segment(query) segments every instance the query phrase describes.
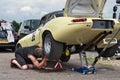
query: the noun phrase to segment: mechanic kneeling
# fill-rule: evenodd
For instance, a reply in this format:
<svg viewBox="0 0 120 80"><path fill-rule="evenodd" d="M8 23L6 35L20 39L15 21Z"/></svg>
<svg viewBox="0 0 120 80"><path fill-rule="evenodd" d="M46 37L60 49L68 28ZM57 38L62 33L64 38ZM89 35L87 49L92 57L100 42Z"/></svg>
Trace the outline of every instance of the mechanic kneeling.
<svg viewBox="0 0 120 80"><path fill-rule="evenodd" d="M14 67L16 67L23 70L30 69L35 67L38 68L42 68L42 66L46 66L46 58L43 53L43 49L38 46L32 46L30 47L26 47L20 48L15 51L15 58L13 59L11 59L11 65L12 69ZM38 61L37 58L42 58L41 62Z"/></svg>

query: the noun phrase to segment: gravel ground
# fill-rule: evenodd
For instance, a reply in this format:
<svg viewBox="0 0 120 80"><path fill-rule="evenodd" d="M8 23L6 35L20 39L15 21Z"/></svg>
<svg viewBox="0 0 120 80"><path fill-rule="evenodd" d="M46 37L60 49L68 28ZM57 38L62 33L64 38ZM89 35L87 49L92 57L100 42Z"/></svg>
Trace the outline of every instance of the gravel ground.
<svg viewBox="0 0 120 80"><path fill-rule="evenodd" d="M106 65L113 66L120 67L120 60L116 60L115 56L114 56L110 58L112 60L107 60L107 58L103 58L103 60L99 59L99 62L98 60L97 64ZM95 57L98 55L97 52L87 52L87 54L88 58L92 58L92 62L94 60L94 56ZM91 60L90 61L91 63Z"/></svg>
<svg viewBox="0 0 120 80"><path fill-rule="evenodd" d="M113 65L113 66L107 64L107 65L102 63L98 63L95 67L96 67L97 73L95 74L90 74L84 75L80 73L70 70L75 67L80 67L80 63L79 56L77 55L72 55L70 60L66 63L62 63L62 64L64 68L64 70L62 71L55 72L57 71L50 72L42 70L37 69L27 70L22 70L10 68L10 59L14 57L14 53L8 52L0 52L0 80L120 80L120 69L119 69L120 67L118 66ZM107 61L103 61L103 62L110 63L117 63L115 64L119 63L119 60L112 61L112 60L108 62ZM50 64L54 64L56 62L49 62ZM90 53L89 55L94 56L96 56Z"/></svg>

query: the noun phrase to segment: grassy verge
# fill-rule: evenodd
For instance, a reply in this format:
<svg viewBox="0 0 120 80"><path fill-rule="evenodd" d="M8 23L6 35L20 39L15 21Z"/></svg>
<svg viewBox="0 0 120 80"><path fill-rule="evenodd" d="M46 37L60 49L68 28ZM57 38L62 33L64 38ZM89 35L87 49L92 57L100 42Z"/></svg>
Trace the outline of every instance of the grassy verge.
<svg viewBox="0 0 120 80"><path fill-rule="evenodd" d="M99 64L109 66L113 66L114 64L113 65L113 60L108 61L107 59L104 60L100 61L102 60L98 60L97 64ZM94 60L94 58L87 58L87 59L91 64Z"/></svg>

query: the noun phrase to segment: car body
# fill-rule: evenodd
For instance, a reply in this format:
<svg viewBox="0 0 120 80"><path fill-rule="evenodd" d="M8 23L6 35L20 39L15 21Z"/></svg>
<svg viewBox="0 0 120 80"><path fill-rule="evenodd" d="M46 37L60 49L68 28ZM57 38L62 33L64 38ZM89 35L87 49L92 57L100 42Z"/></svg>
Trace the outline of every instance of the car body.
<svg viewBox="0 0 120 80"><path fill-rule="evenodd" d="M120 26L120 22L119 24L118 20L107 18L102 18L102 13L106 0L67 0L65 8L63 12L64 12L64 16L62 16L56 17L56 13L59 14L62 12L54 12L46 15L42 17L40 24L40 27L34 32L28 35L23 38L17 43L17 47L21 46L22 47L30 46L35 45L42 45L43 49L44 49L44 53L47 57L49 59L61 59L61 61L66 62L70 59L70 55L74 53L77 53L82 51L86 51L93 47L95 47L95 50L100 51L107 45L111 38L114 34L119 28ZM116 35L109 45L106 50L105 55L101 55L104 57L109 57L115 55L107 52L111 52L110 51L111 46L115 45L120 38L120 34Z"/></svg>
<svg viewBox="0 0 120 80"><path fill-rule="evenodd" d="M40 19L31 19L23 21L18 32L19 39L25 36L26 35L27 35L33 32L38 28L40 23Z"/></svg>
<svg viewBox="0 0 120 80"><path fill-rule="evenodd" d="M12 25L13 24L11 24L7 21L4 20L5 23L8 24L6 23L10 24L10 25L6 27L10 27L6 29L2 26L2 23L3 21L0 22L1 26L0 24L0 48L5 49L12 49L13 52L15 49L16 44L18 40L18 33L17 33ZM12 37L13 34L13 40L12 41L8 40L8 35L10 34L10 37ZM8 32L11 32L11 35L10 33Z"/></svg>

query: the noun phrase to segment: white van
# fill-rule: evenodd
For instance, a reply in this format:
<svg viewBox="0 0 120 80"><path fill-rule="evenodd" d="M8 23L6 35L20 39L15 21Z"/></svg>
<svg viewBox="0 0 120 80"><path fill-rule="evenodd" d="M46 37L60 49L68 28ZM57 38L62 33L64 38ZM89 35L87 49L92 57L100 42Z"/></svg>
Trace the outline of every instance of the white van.
<svg viewBox="0 0 120 80"><path fill-rule="evenodd" d="M35 31L39 26L40 22L40 19L31 19L23 21L18 32L19 39L30 33Z"/></svg>

